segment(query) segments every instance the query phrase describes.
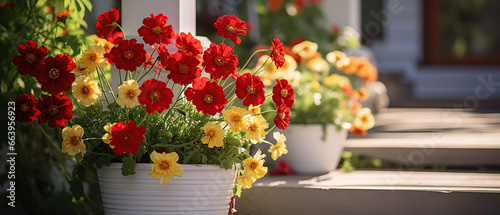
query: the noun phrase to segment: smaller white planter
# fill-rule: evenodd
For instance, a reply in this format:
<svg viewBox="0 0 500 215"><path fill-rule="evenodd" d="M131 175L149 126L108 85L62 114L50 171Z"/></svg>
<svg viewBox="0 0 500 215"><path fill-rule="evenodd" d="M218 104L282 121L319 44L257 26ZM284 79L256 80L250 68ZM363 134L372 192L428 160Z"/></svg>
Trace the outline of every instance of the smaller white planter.
<svg viewBox="0 0 500 215"><path fill-rule="evenodd" d="M163 185L159 183L159 179L153 179L147 174L151 172L152 164L146 163L138 163L135 170L136 174L128 176L123 176L121 172L122 163L114 163L98 170L98 176L105 214L110 215L118 214L123 215L176 215L180 214L221 215L225 215L228 213L232 190L234 185L236 174L236 170L228 170L220 169L218 165L189 165L183 164L184 175L181 177L174 176L168 185Z"/></svg>
<svg viewBox="0 0 500 215"><path fill-rule="evenodd" d="M287 138L286 142L288 153L282 157L291 167L297 174L313 174L317 175L326 173L334 169L338 165L346 138L347 138L347 129L337 130L336 126L332 125L328 125L326 129L326 139L322 141L323 133L322 125L317 124L309 125L303 125L291 124L286 130L282 131Z"/></svg>

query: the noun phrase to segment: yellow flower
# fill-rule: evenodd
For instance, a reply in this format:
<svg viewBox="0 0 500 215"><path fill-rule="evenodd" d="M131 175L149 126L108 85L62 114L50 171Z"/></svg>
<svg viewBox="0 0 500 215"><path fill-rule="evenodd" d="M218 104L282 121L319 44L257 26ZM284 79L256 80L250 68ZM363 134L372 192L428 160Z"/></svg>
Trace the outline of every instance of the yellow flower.
<svg viewBox="0 0 500 215"><path fill-rule="evenodd" d="M73 73L75 73L75 76L86 76L95 71L95 67L92 67L90 66L80 58L81 59L76 60L75 62L76 66L74 70L73 69Z"/></svg>
<svg viewBox="0 0 500 215"><path fill-rule="evenodd" d="M277 160L277 158L283 155L288 153L288 151L286 148L286 143L285 145L286 138L284 135L278 132L274 132L273 135L277 142L273 147L272 145L268 151L270 153L273 160Z"/></svg>
<svg viewBox="0 0 500 215"><path fill-rule="evenodd" d="M299 85L302 76L301 72L297 71L292 71L294 72L289 72L285 74L283 78L287 79L290 84L295 87Z"/></svg>
<svg viewBox="0 0 500 215"><path fill-rule="evenodd" d="M107 62L105 58L104 59L104 54L106 53L103 47L99 45L95 45L97 46L92 46L90 50L85 51L82 57L82 61L86 63L88 66L93 68L98 67L103 67L107 65Z"/></svg>
<svg viewBox="0 0 500 215"><path fill-rule="evenodd" d="M318 81L312 81L310 84L311 89L314 90L318 90L320 87L320 85Z"/></svg>
<svg viewBox="0 0 500 215"><path fill-rule="evenodd" d="M343 86L347 84L351 85L349 80L346 76L342 76L337 74L333 74L323 79L323 83L324 85L337 86Z"/></svg>
<svg viewBox="0 0 500 215"><path fill-rule="evenodd" d="M307 60L307 59L311 58L317 54L318 46L319 45L315 43L310 41L304 41L292 47L292 52L299 55L302 58Z"/></svg>
<svg viewBox="0 0 500 215"><path fill-rule="evenodd" d="M262 159L266 157L266 155L262 154L261 156L261 153L260 148L256 154L255 154L253 158L252 157L248 158L243 161L244 167L243 177L254 179L254 181L257 179L264 177L268 170L268 168L263 166L264 162L266 162Z"/></svg>
<svg viewBox="0 0 500 215"><path fill-rule="evenodd" d="M363 87L361 87L359 91L359 93L361 101L365 101L369 96L369 93L367 89Z"/></svg>
<svg viewBox="0 0 500 215"><path fill-rule="evenodd" d="M107 123L104 127L104 129L107 133L103 135L102 139L104 143L108 144L110 147L111 148L113 149L115 146L110 144L112 137L111 133L112 131L112 127L117 123L110 124L112 123Z"/></svg>
<svg viewBox="0 0 500 215"><path fill-rule="evenodd" d="M326 56L327 61L331 63L333 65L339 70L342 70L350 64L350 60L346 55L346 54L340 51L335 51L328 53Z"/></svg>
<svg viewBox="0 0 500 215"><path fill-rule="evenodd" d="M98 81L94 80L90 77L83 76L79 76L72 85L72 91L73 95L78 102L87 107L90 106L96 102L100 98L102 94L101 90L98 86Z"/></svg>
<svg viewBox="0 0 500 215"><path fill-rule="evenodd" d="M118 92L119 96L117 100L116 100L118 105L123 107L125 105L130 108L134 107L137 104L139 104L138 97L141 93L141 91L138 84L135 80L128 80L118 87Z"/></svg>
<svg viewBox="0 0 500 215"><path fill-rule="evenodd" d="M285 57L285 61L282 67L278 69L286 73L289 72L294 72L297 68L297 63L293 57L285 54L284 57Z"/></svg>
<svg viewBox="0 0 500 215"><path fill-rule="evenodd" d="M66 153L72 156L73 156L78 153L86 154L86 146L83 142L82 138L84 134L84 129L79 125L75 125L71 127L65 127L62 131L62 136L63 140L62 143L62 147L63 153Z"/></svg>
<svg viewBox="0 0 500 215"><path fill-rule="evenodd" d="M241 175L237 177L237 181L239 185L243 187L245 189L249 189L253 186L251 185L257 180L254 178L250 177L246 177L245 172L246 171L240 170L239 169L239 174L241 174Z"/></svg>
<svg viewBox="0 0 500 215"><path fill-rule="evenodd" d="M148 175L155 179L160 178L160 184L168 184L174 176L182 177L184 172L180 164L177 163L179 157L176 152L167 153L163 152L160 154L155 151L153 151L150 155L151 160L153 161L152 170Z"/></svg>
<svg viewBox="0 0 500 215"><path fill-rule="evenodd" d="M269 126L265 119L262 115L258 115L256 116L252 116L250 119L248 129L246 132L246 139L251 141L253 143L261 143L263 139L267 134L265 131Z"/></svg>
<svg viewBox="0 0 500 215"><path fill-rule="evenodd" d="M280 74L283 70L277 68L274 64L270 59L268 55L261 55L263 56L259 57L258 61L255 67L255 71L257 71L257 69L265 69L263 72L261 71L253 75L258 75L262 77L262 80L265 85L270 85L274 79L275 80L278 76L279 77L283 74Z"/></svg>
<svg viewBox="0 0 500 215"><path fill-rule="evenodd" d="M248 128L248 123L250 119L250 112L248 112L245 108L241 108L233 106L232 105L231 110L223 110L222 112L224 116L225 121L229 126L231 131L237 133L246 131Z"/></svg>
<svg viewBox="0 0 500 215"><path fill-rule="evenodd" d="M329 70L330 68L330 66L327 61L326 61L320 56L316 56L309 60L308 61L306 65L312 72L325 72Z"/></svg>
<svg viewBox="0 0 500 215"><path fill-rule="evenodd" d="M205 132L205 136L201 140L203 144L208 144L209 149L214 147L214 146L218 147L222 147L223 145L223 138L225 134L223 129L222 128L219 124L215 124L211 122L206 123L201 129Z"/></svg>
<svg viewBox="0 0 500 215"><path fill-rule="evenodd" d="M365 131L372 128L375 124L375 120L373 115L371 114L371 110L368 108L362 108L362 109L358 111L357 115L354 121L354 126L361 130Z"/></svg>
<svg viewBox="0 0 500 215"><path fill-rule="evenodd" d="M261 110L260 104L259 106L255 106L251 105L248 107L248 111L253 115L257 115L260 114Z"/></svg>

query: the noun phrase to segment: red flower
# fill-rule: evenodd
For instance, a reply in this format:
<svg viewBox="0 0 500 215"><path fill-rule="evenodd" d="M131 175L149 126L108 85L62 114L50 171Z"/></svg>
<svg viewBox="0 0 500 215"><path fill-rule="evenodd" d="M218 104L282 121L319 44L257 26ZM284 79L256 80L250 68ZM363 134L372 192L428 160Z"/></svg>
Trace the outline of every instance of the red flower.
<svg viewBox="0 0 500 215"><path fill-rule="evenodd" d="M270 171L270 175L292 175L296 173L291 169L290 165L283 160L280 160L280 161L276 166L274 170Z"/></svg>
<svg viewBox="0 0 500 215"><path fill-rule="evenodd" d="M294 5L298 12L302 12L303 8L305 7L305 3L304 0L295 0Z"/></svg>
<svg viewBox="0 0 500 215"><path fill-rule="evenodd" d="M111 8L111 10L105 12L97 17L96 29L98 30L98 37L102 38L103 37L107 38L109 34L111 34L117 26L117 22L119 18L119 10L117 10L113 8Z"/></svg>
<svg viewBox="0 0 500 215"><path fill-rule="evenodd" d="M36 105L37 101L32 94L21 94L23 95L17 97L15 101L15 117L18 121L28 123L34 121L39 114L40 113L36 107Z"/></svg>
<svg viewBox="0 0 500 215"><path fill-rule="evenodd" d="M38 73L37 69L40 65L44 63L44 60L48 53L48 49L43 45L39 48L37 43L31 40L26 44L20 44L18 47L19 56L15 56L12 61L18 68L20 74L24 75L29 74L34 77L36 77Z"/></svg>
<svg viewBox="0 0 500 215"><path fill-rule="evenodd" d="M201 70L198 66L200 62L194 57L188 55L184 55L180 53L175 53L177 54L170 55L168 59L167 70L171 71L170 72L167 77L172 80L176 83L180 85L187 85L193 83L193 80L201 76Z"/></svg>
<svg viewBox="0 0 500 215"><path fill-rule="evenodd" d="M285 130L290 123L289 118L290 120L290 108L285 107L285 106L282 105L277 107L277 113L273 121L278 128L282 130Z"/></svg>
<svg viewBox="0 0 500 215"><path fill-rule="evenodd" d="M106 38L106 39L113 44L118 44L122 39L123 41L123 32L115 32L111 34Z"/></svg>
<svg viewBox="0 0 500 215"><path fill-rule="evenodd" d="M191 33L186 34L182 32L178 35L176 40L176 44L175 44L178 49L178 52L185 54L189 54L193 56L197 56L203 52L203 48L200 41L191 35Z"/></svg>
<svg viewBox="0 0 500 215"><path fill-rule="evenodd" d="M168 59L170 55L170 54L166 46L162 44L162 45L157 46L155 45L151 46L158 52L159 64L159 66L166 67L167 64L168 66Z"/></svg>
<svg viewBox="0 0 500 215"><path fill-rule="evenodd" d="M235 93L239 99L244 99L243 105L248 106L252 105L255 106L261 105L265 100L265 96L264 85L261 79L257 76L251 75L250 73L246 73L237 78L236 83L236 88Z"/></svg>
<svg viewBox="0 0 500 215"><path fill-rule="evenodd" d="M112 62L115 64L117 69L122 69L127 70L132 72L136 70L136 68L140 66L146 62L146 52L144 48L144 44L138 43L136 39L132 39L130 40L124 40L120 41L118 45L112 48L110 53Z"/></svg>
<svg viewBox="0 0 500 215"><path fill-rule="evenodd" d="M172 43L171 39L175 37L175 33L172 29L172 25L165 26L168 20L168 16L165 16L161 13L155 16L151 12L150 17L143 18L143 25L138 30L139 35L143 38L144 42L151 45L156 44L163 44L167 45Z"/></svg>
<svg viewBox="0 0 500 215"><path fill-rule="evenodd" d="M238 36L238 34L245 35L247 34L246 29L246 23L238 18L236 15L223 15L222 17L218 17L215 23L214 22L214 26L217 30L217 34L224 37L225 38L230 38L232 42L236 44L240 44L241 40Z"/></svg>
<svg viewBox="0 0 500 215"><path fill-rule="evenodd" d="M149 79L151 80L144 81L141 87L140 86L141 93L138 98L141 105L146 105L146 109L148 113L153 113L157 110L160 113L169 108L170 104L172 103L172 99L174 96L172 90L166 87L166 83L162 81L159 81L155 79Z"/></svg>
<svg viewBox="0 0 500 215"><path fill-rule="evenodd" d="M278 11L276 10L280 9L284 2L284 0L268 0L267 5L267 6L270 11Z"/></svg>
<svg viewBox="0 0 500 215"><path fill-rule="evenodd" d="M272 98L277 107L283 105L288 108L292 107L295 100L294 95L294 91L292 87L285 78L280 80L277 79L277 83L273 88L273 94Z"/></svg>
<svg viewBox="0 0 500 215"><path fill-rule="evenodd" d="M236 55L232 54L234 49L230 46L226 46L226 45L222 43L219 45L212 43L209 48L204 53L202 66L205 67L205 72L212 74L213 79L218 79L222 77L223 81L232 74L237 73L238 69L237 67L239 63Z"/></svg>
<svg viewBox="0 0 500 215"><path fill-rule="evenodd" d="M277 68L278 68L282 67L285 61L284 54L285 56L284 50L284 46L282 42L277 38L274 38L272 42L272 50L270 56L271 60L274 61L275 64Z"/></svg>
<svg viewBox="0 0 500 215"><path fill-rule="evenodd" d="M218 86L216 82L210 82L208 78L202 77L194 80L193 86L188 88L185 92L186 99L191 102L196 106L197 110L202 112L204 114L208 113L213 116L214 115L221 112L227 102L225 95L221 86Z"/></svg>
<svg viewBox="0 0 500 215"><path fill-rule="evenodd" d="M72 118L72 114L71 110L73 109L72 100L68 98L66 94L62 93L63 94L57 94L49 96L47 95L42 95L40 100L37 101L36 107L40 112L38 119L38 124L44 124L48 122L49 127L55 127L56 125L62 128L65 126L66 122Z"/></svg>
<svg viewBox="0 0 500 215"><path fill-rule="evenodd" d="M72 89L72 84L75 79L75 74L71 72L76 66L71 56L64 54L58 54L54 57L49 56L45 59L45 63L40 67L39 71L40 71L37 77L38 82L42 85L40 90L47 92L51 94L57 94L64 91L68 91Z"/></svg>
<svg viewBox="0 0 500 215"><path fill-rule="evenodd" d="M121 121L117 123L112 127L111 136L112 136L110 144L114 146L114 150L117 155L129 154L133 154L139 150L140 143L145 139L144 136L146 133L144 127L137 127L136 122L131 120L126 125Z"/></svg>

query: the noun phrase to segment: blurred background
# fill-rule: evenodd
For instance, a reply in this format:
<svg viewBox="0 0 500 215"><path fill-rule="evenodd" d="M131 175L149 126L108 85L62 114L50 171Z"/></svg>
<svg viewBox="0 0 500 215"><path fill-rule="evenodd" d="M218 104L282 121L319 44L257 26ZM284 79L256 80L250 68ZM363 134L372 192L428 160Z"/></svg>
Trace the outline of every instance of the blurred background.
<svg viewBox="0 0 500 215"><path fill-rule="evenodd" d="M414 151L404 151L400 145L422 141L437 132L446 137L444 150L425 157L425 162L410 165L409 169L484 171L499 171L500 138L500 64L500 1L492 0L209 0L196 0L196 35L205 36L213 42L219 43L213 24L218 17L225 14L235 14L243 20L247 21L248 35L242 38L242 44L234 52L245 60L257 48L261 48L275 37L279 37L284 44L290 46L304 40L315 41L319 46L318 50L323 56L334 50L341 50L352 56L363 56L368 58L378 71L378 82L370 90L371 97L364 106L371 107L377 118L377 125L365 138L357 139L349 138L345 150L350 152L341 157L356 168L396 168L401 166L400 156L412 156ZM19 160L16 167L25 176L18 179L18 202L20 207L13 210L6 207L5 198L2 202L0 213L13 214L84 214L102 209L98 204L78 204L78 200L72 198L63 176L55 170L56 163L51 156L44 137L48 136L60 139L60 129L43 135L31 126L21 125L18 129L30 134L17 136L19 150L24 150L25 160ZM31 1L0 0L1 32L0 38L2 58L0 65L2 69L0 87L2 104L13 101L18 94L31 92L29 88L37 83L33 80L19 81L15 66L10 62L18 44L27 43L28 38L8 33L12 28L20 34L30 30L23 25L30 20L15 21L13 17L22 16L22 12L32 4L39 4L45 13L51 13L50 20L67 5L63 0ZM95 26L97 16L112 8L121 9L122 0L72 0L81 20L67 20L76 26L75 30L56 32L65 36L72 46L61 45L62 39L51 40L52 48L71 49L78 54L75 48L95 43L84 37L97 33ZM6 109L2 108L0 113L2 137L6 136ZM4 169L0 182L5 183L7 166L3 151L0 163ZM98 189L90 174L88 189ZM378 147L377 143L386 141L393 145ZM55 11L50 11L47 5L54 5ZM6 146L6 138L2 138L2 146Z"/></svg>

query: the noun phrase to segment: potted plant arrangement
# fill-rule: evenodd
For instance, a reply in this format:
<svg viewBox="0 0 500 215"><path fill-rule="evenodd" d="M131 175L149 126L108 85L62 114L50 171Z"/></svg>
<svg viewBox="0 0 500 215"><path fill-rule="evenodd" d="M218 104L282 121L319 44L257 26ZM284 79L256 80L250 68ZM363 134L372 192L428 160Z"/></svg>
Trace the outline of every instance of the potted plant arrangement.
<svg viewBox="0 0 500 215"><path fill-rule="evenodd" d="M73 172L64 172L77 200L85 194L82 184L87 170L97 171L105 214L177 214L182 213L227 214L232 194L239 195L242 188L250 188L256 179L262 178L267 172L263 158L267 156L260 151L251 156L249 148L254 144L265 142L271 145L272 158L276 158L287 152L284 135L280 132L272 133L276 140L274 144L265 140L266 135L273 130L264 116L272 115L274 125L284 130L289 124L289 112L295 101L293 88L286 79L277 79L275 85L267 93L262 79L258 76L266 68L261 68L251 73L242 73L246 63L240 67L238 56L233 54L234 48L224 43L227 38L237 45L241 42L240 36L246 35L246 23L234 15L225 15L218 18L214 25L223 40L220 44L212 43L207 50L203 50L199 41L189 33L175 34L165 15L159 14L144 18L143 26L137 29L145 44L124 36L118 23L119 11L114 9L97 16L98 37L112 42L109 51L98 45L84 51L76 60L67 55L51 53L46 47L31 41L19 46L19 54L13 61L20 71L37 78L42 94L20 94L15 101L16 119L22 122L47 125L51 127L62 128L62 146L53 145L51 150L60 151L75 162ZM283 44L276 37L271 43L271 49L257 52L268 52L268 60L277 68L283 67L285 61ZM118 69L120 86L112 86L103 69L109 63ZM274 107L261 111L260 105L271 99ZM174 43L178 50L172 53L165 47ZM148 44L155 50L150 54L143 48Z"/></svg>
<svg viewBox="0 0 500 215"><path fill-rule="evenodd" d="M270 87L274 85L277 78L286 78L294 88L296 101L290 112L277 110L284 116L289 117L291 124L287 130L282 131L287 138L287 147L290 152L283 157L293 170L300 174L322 174L333 170L338 164L343 149L343 145L347 137L347 130L359 135L366 134L367 130L373 127L375 122L370 110L361 106L360 100L366 98L366 92L362 90L354 90L349 78L341 71L346 68L355 69L345 54L339 51L335 51L328 53L325 60L317 50L318 44L307 40L290 47L286 47L285 62L283 67L279 68L266 61L267 55L261 56L254 70L248 72L252 72L262 67L267 68L262 75L264 83ZM264 107L272 107L272 103L266 102Z"/></svg>

